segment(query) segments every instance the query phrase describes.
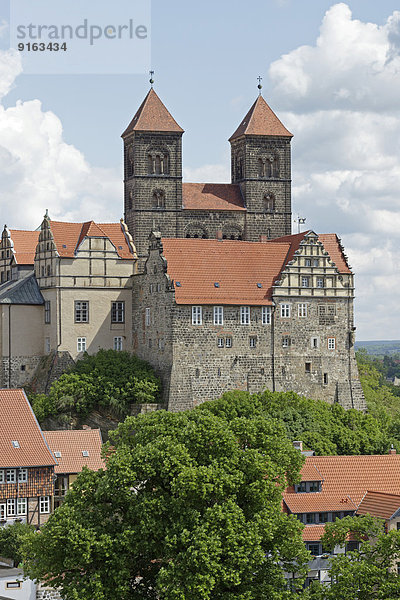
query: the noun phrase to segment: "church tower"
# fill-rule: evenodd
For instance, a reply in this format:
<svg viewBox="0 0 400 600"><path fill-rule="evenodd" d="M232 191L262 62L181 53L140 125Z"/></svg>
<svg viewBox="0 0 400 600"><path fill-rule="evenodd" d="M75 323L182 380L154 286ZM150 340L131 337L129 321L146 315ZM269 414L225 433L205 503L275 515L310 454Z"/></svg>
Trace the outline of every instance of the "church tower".
<svg viewBox="0 0 400 600"><path fill-rule="evenodd" d="M129 125L122 135L124 146L124 203L125 221L132 236L139 259L143 258L148 254L149 232L157 230L165 237L178 237L178 217L182 210L182 138L183 130L177 123L161 101L155 91L151 88Z"/></svg>
<svg viewBox="0 0 400 600"><path fill-rule="evenodd" d="M246 222L244 238L249 241L258 241L265 238L269 239L291 234L291 153L290 144L292 135L284 126L260 94L234 133L229 140L231 144L231 173L232 183L239 183L246 207Z"/></svg>

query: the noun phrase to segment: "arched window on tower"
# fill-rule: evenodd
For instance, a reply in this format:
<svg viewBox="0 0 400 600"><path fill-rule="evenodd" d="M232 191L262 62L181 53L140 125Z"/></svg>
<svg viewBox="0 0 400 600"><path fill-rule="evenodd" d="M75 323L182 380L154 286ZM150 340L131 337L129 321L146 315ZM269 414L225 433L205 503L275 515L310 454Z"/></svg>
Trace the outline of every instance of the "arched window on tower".
<svg viewBox="0 0 400 600"><path fill-rule="evenodd" d="M134 150L133 145L131 145L128 150L128 154L127 159L128 162L127 167L128 177L134 175Z"/></svg>
<svg viewBox="0 0 400 600"><path fill-rule="evenodd" d="M258 173L259 177L265 177L265 163L263 159L259 157L258 162Z"/></svg>
<svg viewBox="0 0 400 600"><path fill-rule="evenodd" d="M194 224L193 225L189 225L187 229L186 230L185 237L188 238L204 239L208 239L208 234L206 230L202 227Z"/></svg>
<svg viewBox="0 0 400 600"><path fill-rule="evenodd" d="M148 156L147 162L148 168L148 174L154 174L154 171L155 165L153 161L153 157L150 153Z"/></svg>
<svg viewBox="0 0 400 600"><path fill-rule="evenodd" d="M133 206L133 192L132 189L129 193L128 198L128 210L132 210Z"/></svg>
<svg viewBox="0 0 400 600"><path fill-rule="evenodd" d="M271 239L271 229L268 228L267 231L267 239Z"/></svg>
<svg viewBox="0 0 400 600"><path fill-rule="evenodd" d="M152 203L153 208L159 210L165 209L165 194L163 190L154 190L153 194Z"/></svg>
<svg viewBox="0 0 400 600"><path fill-rule="evenodd" d="M161 168L161 164L162 164L160 155L156 155L155 160L155 173L157 174L161 174L162 172Z"/></svg>
<svg viewBox="0 0 400 600"><path fill-rule="evenodd" d="M275 177L279 177L279 164L278 157L276 156L274 156L272 161L271 164L271 176L277 178Z"/></svg>
<svg viewBox="0 0 400 600"><path fill-rule="evenodd" d="M264 196L264 206L265 212L270 213L276 212L275 211L275 199L273 195L274 194L269 193Z"/></svg>
<svg viewBox="0 0 400 600"><path fill-rule="evenodd" d="M241 152L239 152L236 157L236 179L238 180L243 179L244 172L243 167L243 156Z"/></svg>

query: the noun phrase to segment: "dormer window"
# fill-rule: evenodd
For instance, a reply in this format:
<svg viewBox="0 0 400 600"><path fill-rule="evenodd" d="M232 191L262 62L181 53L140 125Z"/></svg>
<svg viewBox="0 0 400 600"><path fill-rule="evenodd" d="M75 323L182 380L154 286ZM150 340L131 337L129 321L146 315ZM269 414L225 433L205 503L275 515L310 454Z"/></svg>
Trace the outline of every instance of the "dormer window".
<svg viewBox="0 0 400 600"><path fill-rule="evenodd" d="M301 482L295 486L295 492L298 493L311 493L320 492L321 490L321 481L303 481Z"/></svg>

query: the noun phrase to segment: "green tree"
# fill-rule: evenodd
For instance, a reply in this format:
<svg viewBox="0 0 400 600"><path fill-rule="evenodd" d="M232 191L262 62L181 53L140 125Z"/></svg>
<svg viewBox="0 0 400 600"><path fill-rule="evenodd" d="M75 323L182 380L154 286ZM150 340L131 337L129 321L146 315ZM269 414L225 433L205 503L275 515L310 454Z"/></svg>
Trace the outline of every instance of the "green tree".
<svg viewBox="0 0 400 600"><path fill-rule="evenodd" d="M335 600L339 599L354 600L393 600L400 597L400 579L397 574L397 566L396 561L400 561L400 531L391 531L385 534L383 521L367 515L358 517L348 517L326 525L322 540L325 547L332 551L335 546L344 546L350 533L353 539L359 541L359 550L338 554L331 558L330 573L332 581L331 586L327 588L316 584L312 585L306 596L314 600Z"/></svg>
<svg viewBox="0 0 400 600"><path fill-rule="evenodd" d="M113 434L113 446L109 448L106 471L93 472L83 470L62 506L52 515L39 534L28 540L24 549L26 573L32 577L48 581L61 588L64 600L119 600L140 599L183 600L221 600L232 599L249 600L298 598L285 584L284 569L301 571L309 555L301 539L301 522L281 511L282 492L288 483L296 482L304 458L291 445L282 426L276 421L256 414L247 416L231 409L229 400L217 402L219 415L200 409L177 414L160 411L135 418L129 416Z"/></svg>
<svg viewBox="0 0 400 600"><path fill-rule="evenodd" d="M28 524L25 524L17 521L12 525L0 527L0 556L13 560L15 565L17 565L22 562L22 557L21 550L23 543L29 539L33 535L34 527Z"/></svg>

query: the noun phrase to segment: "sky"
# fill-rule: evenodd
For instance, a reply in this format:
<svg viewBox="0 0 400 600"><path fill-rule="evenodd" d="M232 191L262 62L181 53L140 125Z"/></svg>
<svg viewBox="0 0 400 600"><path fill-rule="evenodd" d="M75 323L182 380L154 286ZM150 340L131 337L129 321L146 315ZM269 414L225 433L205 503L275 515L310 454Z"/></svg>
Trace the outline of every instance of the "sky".
<svg viewBox="0 0 400 600"><path fill-rule="evenodd" d="M400 270L398 258L400 242L400 14L393 0L350 0L343 2L304 0L204 0L200 2L153 0L151 4L151 59L157 93L185 131L183 142L184 181L224 182L230 179L229 145L227 141L257 96L257 76L262 76L264 98L294 136L292 143L293 216L306 217L306 226L319 233L335 232L340 236L356 276L356 320L358 340L400 339ZM148 72L100 75L25 75L18 52L7 50L8 2L0 0L0 203L3 220L9 227L32 229L38 226L46 209L54 220L119 220L123 212L122 143L120 136L149 89ZM100 19L109 2L88 0Z"/></svg>

